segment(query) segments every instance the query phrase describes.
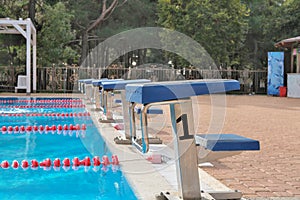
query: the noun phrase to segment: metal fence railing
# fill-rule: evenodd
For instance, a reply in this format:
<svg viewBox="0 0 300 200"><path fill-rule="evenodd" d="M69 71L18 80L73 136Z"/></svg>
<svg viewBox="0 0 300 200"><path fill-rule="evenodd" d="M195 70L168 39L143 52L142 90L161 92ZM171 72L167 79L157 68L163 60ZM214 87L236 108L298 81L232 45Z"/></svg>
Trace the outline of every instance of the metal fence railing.
<svg viewBox="0 0 300 200"><path fill-rule="evenodd" d="M37 67L37 92L78 92L78 79L93 78L97 79L102 78L112 78L135 79L145 78L154 81L182 80L187 79L232 79L239 80L241 87L240 93L247 93L266 94L267 88L267 71L247 70L209 70L187 69L180 69L180 70L169 68L117 68L113 67L105 69L101 68L83 68L71 66L57 67L54 66L50 67ZM16 68L10 67L0 67L0 91L13 92L16 85L17 76L21 74L25 74L25 67L20 67Z"/></svg>

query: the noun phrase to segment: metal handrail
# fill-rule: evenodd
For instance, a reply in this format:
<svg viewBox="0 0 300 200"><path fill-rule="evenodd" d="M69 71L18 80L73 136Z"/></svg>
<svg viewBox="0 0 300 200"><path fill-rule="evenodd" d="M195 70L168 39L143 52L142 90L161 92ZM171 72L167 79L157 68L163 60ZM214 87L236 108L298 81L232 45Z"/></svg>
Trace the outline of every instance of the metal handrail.
<svg viewBox="0 0 300 200"><path fill-rule="evenodd" d="M134 108L137 104L136 103L132 103L132 106L130 107L131 111L130 115L131 119L131 125L132 127L130 132L131 132L132 143L139 151L143 153L147 153L149 150L149 136L147 126L148 128L147 116L147 112L150 107L153 106L161 105L178 104L184 103L190 101L190 99L180 99L176 100L171 100L167 101L150 103L145 105L141 108L141 122L142 136L141 141L142 139L142 145L139 144L137 140L136 134L135 123L135 119Z"/></svg>

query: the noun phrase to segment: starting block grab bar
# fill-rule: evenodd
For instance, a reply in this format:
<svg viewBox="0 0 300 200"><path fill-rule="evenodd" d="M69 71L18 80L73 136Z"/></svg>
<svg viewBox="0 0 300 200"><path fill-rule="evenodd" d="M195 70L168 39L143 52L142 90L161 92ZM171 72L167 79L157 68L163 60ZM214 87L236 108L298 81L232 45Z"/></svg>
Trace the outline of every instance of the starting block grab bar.
<svg viewBox="0 0 300 200"><path fill-rule="evenodd" d="M129 107L130 123L130 128L132 144L141 152L146 154L149 150L149 143L148 124L148 116L147 118L149 108L152 106L165 105L175 104L179 104L190 101L190 99L182 99L180 100L173 100L161 102L151 103L144 105L141 109L141 113L140 111L141 118L140 125L142 132L142 139L141 137L142 144L138 143L138 139L136 135L136 128L135 123L136 125L135 118L136 120L135 114L136 116L135 107L138 104L134 103L130 104Z"/></svg>

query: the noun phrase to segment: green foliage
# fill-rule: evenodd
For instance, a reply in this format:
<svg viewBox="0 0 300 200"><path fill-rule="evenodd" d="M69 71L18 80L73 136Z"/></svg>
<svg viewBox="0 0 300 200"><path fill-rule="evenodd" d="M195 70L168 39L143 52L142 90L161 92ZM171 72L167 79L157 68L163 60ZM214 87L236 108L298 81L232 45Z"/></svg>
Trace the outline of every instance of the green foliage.
<svg viewBox="0 0 300 200"><path fill-rule="evenodd" d="M101 1L89 0L70 0L66 2L68 9L74 13L74 17L72 21L73 30L74 29L75 29L77 34L80 34L76 37L81 37L81 31L85 29L91 22L91 21L96 19L101 11Z"/></svg>
<svg viewBox="0 0 300 200"><path fill-rule="evenodd" d="M273 22L268 26L270 33L274 32L271 39L276 42L279 40L284 39L291 37L294 37L299 36L300 32L299 20L300 18L300 0L285 0L287 1L283 1L282 5L277 7L275 10L275 16Z"/></svg>
<svg viewBox="0 0 300 200"><path fill-rule="evenodd" d="M43 21L43 28L40 33L38 39L39 49L41 50L39 54L39 58L40 64L47 65L54 63L66 62L69 60L75 60L76 52L69 47L68 44L70 40L74 39L74 33L71 29L71 20L73 19L73 15L68 11L63 3L59 2L53 6L53 7L49 5L45 6L45 12L42 19ZM45 47L48 51L42 51Z"/></svg>
<svg viewBox="0 0 300 200"><path fill-rule="evenodd" d="M152 0L132 0L128 1L114 12L103 24L101 28L95 30L95 33L99 39L94 45L97 45L97 44L105 39L121 32L136 28L143 27L151 27L156 26L156 22L157 18L156 13L156 5L157 3ZM154 50L148 49L148 52L153 52L150 56L145 53L144 54L140 51L131 52L119 58L116 62L120 62L124 63L127 68L131 64L129 60L134 55L132 54L138 55L139 59L137 61L138 65L142 64L146 62L146 58L152 57L151 62L161 62L161 56L157 56L157 52ZM130 46L124 37L124 41L121 45L125 45ZM89 45L92 47L93 45ZM154 58L155 56L156 60Z"/></svg>
<svg viewBox="0 0 300 200"><path fill-rule="evenodd" d="M23 0L21 1L4 1L1 6L0 9L0 18L5 18L7 17L13 19L23 18L27 18L28 14L26 11L28 2L30 2L27 0Z"/></svg>
<svg viewBox="0 0 300 200"><path fill-rule="evenodd" d="M183 33L189 36L201 44L207 51L215 61L218 66L230 66L237 62L239 51L243 46L248 27L247 19L249 12L245 5L241 4L239 0L222 0L218 1L210 0L191 0L187 1L179 0L159 0L158 11L159 18L158 23L163 26Z"/></svg>
<svg viewBox="0 0 300 200"><path fill-rule="evenodd" d="M236 68L253 68L257 69L266 67L267 52L275 50L274 43L282 39L292 37L298 36L300 32L299 22L300 16L300 0L227 0L222 0L218 1L210 0L159 0L158 9L159 18L158 22L161 26L173 29L184 33L196 40L206 49L218 65L235 67Z"/></svg>
<svg viewBox="0 0 300 200"><path fill-rule="evenodd" d="M260 69L266 66L267 52L275 50L274 44L279 40L300 35L299 21L300 17L300 0L170 0L129 0L124 4L118 7L103 23L89 33L89 49L93 48L107 38L123 31L135 28L157 25L175 30L190 36L204 47L215 61L218 66L227 67ZM81 42L82 32L101 14L102 0L35 0L35 24L38 31L38 65L46 65L64 62L77 63L81 53ZM0 34L0 65L18 64L25 65L25 39L20 35L6 35ZM149 49L129 53L117 62L124 62L128 64L131 56L139 54L143 61L147 61L146 56L152 62L167 62L171 59L175 65L182 66L190 65L187 61L173 54L158 50ZM11 1L1 1L0 12L0 18L8 17L12 19L25 18L29 17L29 3L34 1L25 0ZM107 0L108 6L113 0ZM123 45L130 45L125 42Z"/></svg>
<svg viewBox="0 0 300 200"><path fill-rule="evenodd" d="M246 40L244 48L242 50L240 67L243 68L246 66L248 68L262 68L264 65L267 51L273 48L272 44L268 38L268 24L273 22L272 21L274 13L269 1L253 0L249 0L245 2L250 11L249 22L248 20L249 25L249 29Z"/></svg>
<svg viewBox="0 0 300 200"><path fill-rule="evenodd" d="M129 30L134 28L143 27L150 27L155 26L156 15L155 11L156 7L156 2L149 0L130 0L125 3L122 7L118 8L117 12L114 12L104 23L102 28L95 31L100 38L106 38L114 35L123 31Z"/></svg>
<svg viewBox="0 0 300 200"><path fill-rule="evenodd" d="M267 66L267 51L278 51L278 49L275 49L274 44L275 43L282 39L298 36L300 32L299 24L300 14L300 0L270 0L266 1L258 0L249 0L245 2L250 10L251 10L249 20L249 30L243 51L241 66L248 66L251 68L259 69L263 68Z"/></svg>

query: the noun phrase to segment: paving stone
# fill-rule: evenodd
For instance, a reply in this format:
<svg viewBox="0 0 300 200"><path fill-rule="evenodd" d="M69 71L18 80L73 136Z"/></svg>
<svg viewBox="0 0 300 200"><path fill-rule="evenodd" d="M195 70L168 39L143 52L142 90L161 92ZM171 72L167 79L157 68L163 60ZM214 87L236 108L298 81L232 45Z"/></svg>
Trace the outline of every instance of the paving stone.
<svg viewBox="0 0 300 200"><path fill-rule="evenodd" d="M279 185L276 187L266 187L269 191L276 192L284 192L287 190Z"/></svg>
<svg viewBox="0 0 300 200"><path fill-rule="evenodd" d="M272 192L256 192L255 194L260 197L275 197L275 194Z"/></svg>
<svg viewBox="0 0 300 200"><path fill-rule="evenodd" d="M289 189L285 191L293 195L300 195L300 190L295 188L296 189Z"/></svg>
<svg viewBox="0 0 300 200"><path fill-rule="evenodd" d="M256 192L272 192L268 189L263 187L250 187L248 188Z"/></svg>
<svg viewBox="0 0 300 200"><path fill-rule="evenodd" d="M275 192L273 193L280 197L293 197L294 195L288 192Z"/></svg>

